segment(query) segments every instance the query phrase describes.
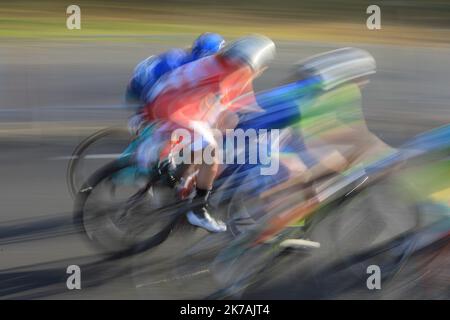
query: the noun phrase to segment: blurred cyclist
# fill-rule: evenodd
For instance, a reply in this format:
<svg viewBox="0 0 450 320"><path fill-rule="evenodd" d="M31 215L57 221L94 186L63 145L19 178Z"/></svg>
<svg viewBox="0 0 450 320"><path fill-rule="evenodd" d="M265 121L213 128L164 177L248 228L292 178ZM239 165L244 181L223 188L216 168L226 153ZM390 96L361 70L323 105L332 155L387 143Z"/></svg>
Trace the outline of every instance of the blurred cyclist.
<svg viewBox="0 0 450 320"><path fill-rule="evenodd" d="M349 167L368 161L384 152L389 152L390 148L372 133L367 127L362 110L361 103L362 99L361 90L368 81L368 76L376 72L375 60L369 53L363 50L355 48L342 48L311 57L301 62L296 68L296 72L285 85L260 93L256 96L258 104L264 111L263 115L257 118L257 122L251 121L245 125L253 127L287 129L288 133L284 135L287 148L282 151L280 162L287 167L296 177L295 181L307 183L327 174L340 172Z"/></svg>
<svg viewBox="0 0 450 320"><path fill-rule="evenodd" d="M356 166L362 166L394 150L370 131L366 124L362 110L362 89L368 82L368 77L376 71L375 59L367 52L356 48L343 48L312 57L302 62L293 78L289 79L290 83L257 95L258 104L264 109L265 114L259 118L258 126L288 130L284 145L280 147L280 163L287 171L280 170L278 176L271 177L262 196L271 205L275 199L289 207L289 211L304 204L302 199L314 197L328 184L329 180L316 181L327 175L332 178L334 174ZM306 242L303 238L298 241L289 241L290 245L304 247ZM259 189L263 188L260 178ZM253 122L248 126L256 126Z"/></svg>
<svg viewBox="0 0 450 320"><path fill-rule="evenodd" d="M145 98L147 94L158 80L164 75L187 63L191 62L216 53L224 46L225 40L219 34L206 32L201 35L194 41L191 50L185 50L177 48L169 50L159 55L151 56L140 62L135 68L132 76L127 88L125 97L128 108L136 109L136 114L129 119L129 131L135 135L145 122L142 116L142 108L146 102Z"/></svg>
<svg viewBox="0 0 450 320"><path fill-rule="evenodd" d="M163 78L154 86L145 99L147 101L144 112L147 121L159 121L163 123L152 138L142 143L138 149L137 156L139 166L145 168L152 164L155 153L155 137L162 136L161 141L170 140L175 129L181 128L197 134L202 139L192 142L190 150L193 156L200 153L207 147L213 150L217 147L217 142L211 132L211 128L232 129L236 127L238 120L236 113L243 105L234 101L239 97L247 96L246 104L252 100L253 94L252 80L262 72L275 53L275 44L269 39L262 36L247 36L236 41L223 48L218 54L186 64L178 68ZM208 209L208 199L220 164L214 151L213 160L210 164L202 162L197 177L196 194L190 210L187 214L188 221L192 224L212 232L221 232L226 231L226 226L223 222L212 217Z"/></svg>

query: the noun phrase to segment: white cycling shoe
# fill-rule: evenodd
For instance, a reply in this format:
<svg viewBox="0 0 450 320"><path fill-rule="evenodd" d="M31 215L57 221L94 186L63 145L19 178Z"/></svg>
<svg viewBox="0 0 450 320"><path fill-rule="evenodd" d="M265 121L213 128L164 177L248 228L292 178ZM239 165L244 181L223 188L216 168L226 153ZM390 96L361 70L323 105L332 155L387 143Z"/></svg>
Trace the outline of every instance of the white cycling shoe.
<svg viewBox="0 0 450 320"><path fill-rule="evenodd" d="M316 249L320 248L320 243L318 242L312 241L308 239L286 239L280 243L280 247L284 248L299 249Z"/></svg>
<svg viewBox="0 0 450 320"><path fill-rule="evenodd" d="M227 228L225 223L219 220L214 219L208 212L204 207L197 211L200 212L195 212L192 210L187 213L187 218L189 223L193 225L204 229L210 232L214 233L225 232Z"/></svg>

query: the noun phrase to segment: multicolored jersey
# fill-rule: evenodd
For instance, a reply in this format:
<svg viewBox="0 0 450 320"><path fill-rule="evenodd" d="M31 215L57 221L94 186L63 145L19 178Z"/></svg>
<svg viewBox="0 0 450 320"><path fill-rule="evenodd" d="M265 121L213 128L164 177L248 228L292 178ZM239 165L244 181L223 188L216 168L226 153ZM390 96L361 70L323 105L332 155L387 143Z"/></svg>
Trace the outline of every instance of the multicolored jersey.
<svg viewBox="0 0 450 320"><path fill-rule="evenodd" d="M147 120L163 120L172 122L179 126L186 128L191 128L192 121L200 121L212 124L217 120L217 116L224 110L237 111L244 105L254 100L252 82L255 74L249 66L229 61L218 55L212 55L184 65L162 77L145 98L147 102L143 110ZM249 99L241 99L244 94Z"/></svg>

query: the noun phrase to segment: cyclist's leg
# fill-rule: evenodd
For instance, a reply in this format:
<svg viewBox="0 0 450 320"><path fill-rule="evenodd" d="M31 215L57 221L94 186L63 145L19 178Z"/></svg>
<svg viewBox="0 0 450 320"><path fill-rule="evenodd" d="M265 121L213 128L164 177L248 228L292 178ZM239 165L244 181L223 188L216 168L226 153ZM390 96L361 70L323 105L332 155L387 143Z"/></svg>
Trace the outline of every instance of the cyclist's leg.
<svg viewBox="0 0 450 320"><path fill-rule="evenodd" d="M219 166L218 154L216 150L218 146L216 141L212 141L202 136L198 136L201 141L195 141L191 144L192 156L195 160L201 157L201 162L197 176L197 183L196 194L193 200L191 209L187 214L188 221L194 225L205 229L211 232L221 232L226 231L226 225L221 221L212 217L209 212L208 201ZM207 148L210 158L206 161L204 152Z"/></svg>

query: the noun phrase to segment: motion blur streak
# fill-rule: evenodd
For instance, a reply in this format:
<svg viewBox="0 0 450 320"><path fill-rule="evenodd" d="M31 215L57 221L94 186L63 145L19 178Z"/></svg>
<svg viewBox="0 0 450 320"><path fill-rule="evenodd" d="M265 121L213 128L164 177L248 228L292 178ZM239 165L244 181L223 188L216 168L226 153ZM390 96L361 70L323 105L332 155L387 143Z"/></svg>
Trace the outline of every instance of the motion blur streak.
<svg viewBox="0 0 450 320"><path fill-rule="evenodd" d="M380 4L382 30L367 30L366 25L368 1L261 1L257 4L235 0L223 2L195 1L76 1L81 10L81 30L66 29L66 3L54 0L36 2L27 0L0 4L0 178L0 298L131 299L235 298L306 299L450 299L450 165L448 154L450 147L450 5L445 1L400 1ZM228 42L248 34L260 33L271 38L277 46L276 58L254 83L255 101L242 96L238 128L280 129L280 153L270 155L281 160L278 174L262 177L258 165L221 167L210 200L214 215L227 221L228 231L214 235L186 223L184 214L193 184L189 179L175 188L182 200L174 200L174 191L162 179L140 194L149 178L133 165L133 155L142 138L153 134L151 125L140 132L136 140L128 131L127 122L133 111L125 107L124 92L135 66L143 59L175 48L188 48L201 32L219 32ZM78 265L82 271L82 290L66 290L67 266ZM381 268L382 290L369 290L366 285L370 264ZM125 222L120 210L137 214ZM133 203L140 196L153 201ZM142 236L146 241L128 246ZM108 176L99 182L100 173ZM120 157L113 165L103 166Z"/></svg>

